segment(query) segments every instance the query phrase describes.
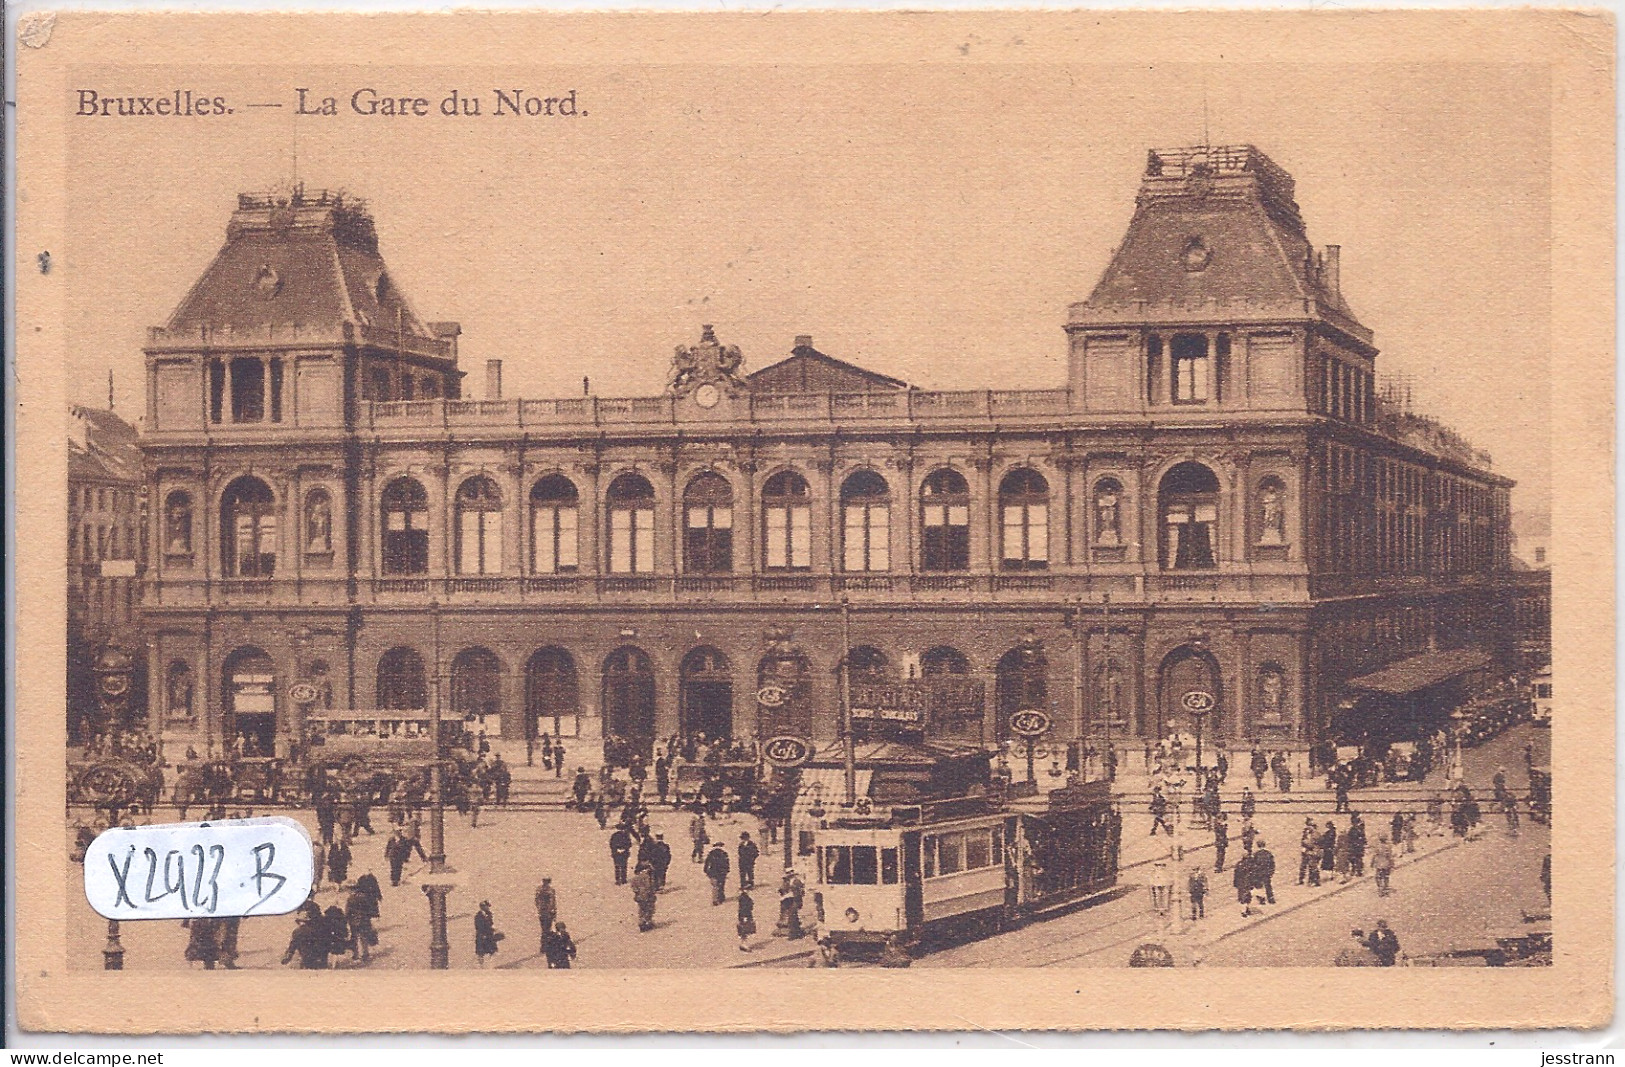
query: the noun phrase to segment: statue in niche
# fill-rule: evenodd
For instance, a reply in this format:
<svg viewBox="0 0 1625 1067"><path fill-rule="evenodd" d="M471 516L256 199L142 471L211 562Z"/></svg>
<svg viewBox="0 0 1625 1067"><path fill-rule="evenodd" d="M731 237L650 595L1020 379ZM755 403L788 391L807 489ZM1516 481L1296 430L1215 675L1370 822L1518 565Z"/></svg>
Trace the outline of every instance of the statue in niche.
<svg viewBox="0 0 1625 1067"><path fill-rule="evenodd" d="M307 507L306 551L310 553L323 554L332 552L332 521L330 501L327 492L319 490L311 494Z"/></svg>
<svg viewBox="0 0 1625 1067"><path fill-rule="evenodd" d="M1284 712L1285 678L1281 670L1271 663L1260 670L1258 683L1260 715L1262 719L1269 721L1280 721Z"/></svg>
<svg viewBox="0 0 1625 1067"><path fill-rule="evenodd" d="M1273 546L1285 545L1285 518L1281 487L1272 480L1266 482L1260 489L1259 519L1260 527L1259 544Z"/></svg>

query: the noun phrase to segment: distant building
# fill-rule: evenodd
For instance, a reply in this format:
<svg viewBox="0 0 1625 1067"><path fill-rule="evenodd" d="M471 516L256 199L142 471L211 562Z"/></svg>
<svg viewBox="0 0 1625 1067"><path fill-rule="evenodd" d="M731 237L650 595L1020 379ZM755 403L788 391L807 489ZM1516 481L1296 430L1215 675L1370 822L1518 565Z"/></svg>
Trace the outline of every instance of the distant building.
<svg viewBox="0 0 1625 1067"><path fill-rule="evenodd" d="M74 405L69 412L67 548L69 730L77 737L80 723L93 705L91 666L98 647L112 643L139 660L145 641L140 624L140 584L147 558L146 486L136 429L110 411ZM139 696L144 695L145 676L138 680Z"/></svg>
<svg viewBox="0 0 1625 1067"><path fill-rule="evenodd" d="M1203 730L1210 742L1296 744L1353 733L1403 730L1467 674L1501 671L1511 663L1509 482L1451 432L1378 397L1373 339L1343 297L1337 249L1310 246L1289 176L1254 147L1161 150L1150 155L1129 230L1091 296L1069 310L1070 372L1052 388L927 391L817 351L809 335L756 373L706 326L697 344L678 347L662 396L505 400L499 361L488 363L484 399L464 399L455 323L423 323L388 274L366 206L331 194L240 198L221 252L147 347L146 487L155 552L144 601L154 711L171 737L207 745L234 734L284 753L304 732L310 694L338 709L439 707L513 741L541 732L642 744L668 734L835 736L845 652L859 724L984 745L1006 740L1013 711L1046 710L1056 740Z"/></svg>

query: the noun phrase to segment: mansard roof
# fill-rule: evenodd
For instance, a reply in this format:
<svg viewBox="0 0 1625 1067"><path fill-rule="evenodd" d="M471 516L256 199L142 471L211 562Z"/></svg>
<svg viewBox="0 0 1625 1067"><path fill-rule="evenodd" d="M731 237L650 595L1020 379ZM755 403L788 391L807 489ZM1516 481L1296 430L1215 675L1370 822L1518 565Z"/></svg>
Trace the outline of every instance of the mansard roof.
<svg viewBox="0 0 1625 1067"><path fill-rule="evenodd" d="M70 409L68 464L70 482L138 482L142 475L141 455L136 429L112 411L73 405Z"/></svg>
<svg viewBox="0 0 1625 1067"><path fill-rule="evenodd" d="M407 337L432 337L390 275L379 253L374 223L363 202L325 191L307 196L301 187L288 197L242 195L228 227L226 243L165 324L168 331L246 331L251 333L295 327L315 331L337 330L344 323L402 331Z"/></svg>
<svg viewBox="0 0 1625 1067"><path fill-rule="evenodd" d="M1371 338L1342 297L1336 248L1319 253L1310 245L1294 194L1294 179L1256 148L1244 145L1155 150L1150 153L1134 215L1124 238L1091 295L1080 307L1096 313L1143 305L1195 306L1216 304L1244 309L1308 304L1353 330L1365 342Z"/></svg>
<svg viewBox="0 0 1625 1067"><path fill-rule="evenodd" d="M815 392L820 393L867 392L909 389L908 383L855 365L825 354L813 348L810 337L799 336L790 356L747 375L746 380L753 391L767 393Z"/></svg>

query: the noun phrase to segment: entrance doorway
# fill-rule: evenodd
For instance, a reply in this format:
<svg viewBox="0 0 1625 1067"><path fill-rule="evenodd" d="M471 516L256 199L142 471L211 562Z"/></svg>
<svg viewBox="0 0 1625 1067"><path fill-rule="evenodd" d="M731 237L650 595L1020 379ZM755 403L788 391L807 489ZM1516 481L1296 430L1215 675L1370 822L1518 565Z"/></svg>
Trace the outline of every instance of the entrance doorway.
<svg viewBox="0 0 1625 1067"><path fill-rule="evenodd" d="M241 739L242 754L252 756L272 756L276 754L275 674L273 661L262 649L246 647L237 650L228 657L225 664L223 693L229 736Z"/></svg>
<svg viewBox="0 0 1625 1067"><path fill-rule="evenodd" d="M1221 737L1223 705L1218 667L1211 653L1187 646L1173 651L1164 660L1160 671L1158 737L1167 737L1170 733L1196 734L1196 719L1182 700L1188 693L1199 692L1207 693L1212 699L1211 709L1202 716L1202 728L1205 738Z"/></svg>
<svg viewBox="0 0 1625 1067"><path fill-rule="evenodd" d="M729 663L724 655L714 648L702 647L693 650L684 659L681 669L681 722L685 736L701 735L709 741L733 738L733 689Z"/></svg>
<svg viewBox="0 0 1625 1067"><path fill-rule="evenodd" d="M532 656L526 668L527 737L534 738L549 734L562 737L575 737L578 732L579 694L575 664L568 652L561 648L551 647L539 650Z"/></svg>
<svg viewBox="0 0 1625 1067"><path fill-rule="evenodd" d="M632 646L625 646L613 652L606 658L603 671L603 710L606 734L609 739L617 739L646 754L651 750L655 731L655 688L652 661L642 650Z"/></svg>

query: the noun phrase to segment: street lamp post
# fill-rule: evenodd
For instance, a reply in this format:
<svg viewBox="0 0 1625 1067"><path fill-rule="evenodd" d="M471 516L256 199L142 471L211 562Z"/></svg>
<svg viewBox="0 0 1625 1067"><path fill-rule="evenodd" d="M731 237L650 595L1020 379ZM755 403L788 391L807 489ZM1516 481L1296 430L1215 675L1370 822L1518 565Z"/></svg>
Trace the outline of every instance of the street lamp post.
<svg viewBox="0 0 1625 1067"><path fill-rule="evenodd" d="M449 965L449 942L447 926L447 896L453 887L449 884L439 884L431 883L420 886L429 899L431 930L431 940L429 949L431 969L447 969Z"/></svg>
<svg viewBox="0 0 1625 1067"><path fill-rule="evenodd" d="M1196 771L1197 789L1202 789L1205 785L1205 769L1203 757L1203 734L1202 725L1206 712L1201 710L1192 710L1192 717L1195 729L1196 749Z"/></svg>
<svg viewBox="0 0 1625 1067"><path fill-rule="evenodd" d="M107 929L108 938L103 950L105 970L123 970L125 950L120 939L120 922L115 919L109 919Z"/></svg>

